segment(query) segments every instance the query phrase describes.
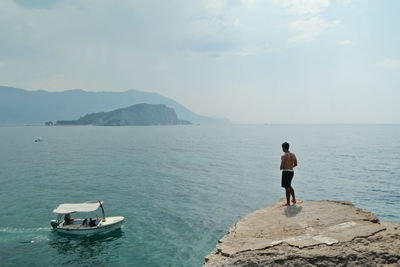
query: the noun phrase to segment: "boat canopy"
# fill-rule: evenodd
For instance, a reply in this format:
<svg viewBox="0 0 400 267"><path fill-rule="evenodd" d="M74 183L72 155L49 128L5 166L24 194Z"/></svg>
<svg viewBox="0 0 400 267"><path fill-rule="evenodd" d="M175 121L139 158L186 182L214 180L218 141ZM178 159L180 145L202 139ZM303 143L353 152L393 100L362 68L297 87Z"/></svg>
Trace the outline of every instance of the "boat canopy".
<svg viewBox="0 0 400 267"><path fill-rule="evenodd" d="M91 212L96 210L105 202L101 201L97 201L97 202L74 203L70 203L60 204L57 208L53 210L53 213L60 214L64 214L80 212Z"/></svg>

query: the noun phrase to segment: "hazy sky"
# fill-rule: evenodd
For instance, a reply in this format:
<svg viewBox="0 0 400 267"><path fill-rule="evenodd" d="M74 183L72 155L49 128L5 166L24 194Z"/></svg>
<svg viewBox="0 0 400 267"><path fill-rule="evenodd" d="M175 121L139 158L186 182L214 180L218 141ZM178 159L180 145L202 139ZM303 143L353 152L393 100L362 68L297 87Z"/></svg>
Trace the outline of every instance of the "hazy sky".
<svg viewBox="0 0 400 267"><path fill-rule="evenodd" d="M174 99L197 113L228 118L236 122L255 123L400 123L400 1L393 0L163 0L0 0L0 84L32 90L42 89L56 91L78 88L90 91L125 91L129 89L156 92Z"/></svg>

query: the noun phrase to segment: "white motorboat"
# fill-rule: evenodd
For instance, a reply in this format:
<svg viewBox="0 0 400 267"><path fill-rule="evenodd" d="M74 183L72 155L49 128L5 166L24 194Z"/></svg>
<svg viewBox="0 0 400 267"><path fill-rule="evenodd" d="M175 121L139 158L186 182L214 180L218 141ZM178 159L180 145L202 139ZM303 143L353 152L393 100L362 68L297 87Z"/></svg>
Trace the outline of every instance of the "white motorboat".
<svg viewBox="0 0 400 267"><path fill-rule="evenodd" d="M120 228L124 220L124 216L105 217L103 205L104 201L99 201L95 202L71 203L60 204L57 208L52 211L58 215L57 220L51 220L51 225L55 231L66 234L75 235L91 235L101 233L109 232ZM97 218L97 216L93 218L72 218L72 214L81 213L87 213L96 211L99 208L101 208L102 214L102 218Z"/></svg>

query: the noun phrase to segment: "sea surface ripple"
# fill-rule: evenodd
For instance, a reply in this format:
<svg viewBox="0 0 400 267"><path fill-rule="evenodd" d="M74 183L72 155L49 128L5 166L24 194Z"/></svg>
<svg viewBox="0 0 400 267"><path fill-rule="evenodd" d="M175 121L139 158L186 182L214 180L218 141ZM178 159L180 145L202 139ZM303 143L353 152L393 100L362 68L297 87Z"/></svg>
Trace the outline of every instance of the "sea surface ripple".
<svg viewBox="0 0 400 267"><path fill-rule="evenodd" d="M192 126L113 127L95 127L89 126L61 127L28 126L0 127L0 207L2 215L0 222L0 266L56 266L60 265L89 266L200 266L204 258L214 247L217 241L239 217L275 202L284 195L280 183L280 168L281 142L288 141L299 162L293 182L298 198L305 200L329 199L350 201L360 207L373 212L382 220L400 222L400 125L254 125ZM84 238L61 236L51 232L49 220L55 218L51 211L60 203L80 202L100 199L105 201L106 216L125 216L126 220L122 230L109 235ZM43 142L33 142L39 136Z"/></svg>

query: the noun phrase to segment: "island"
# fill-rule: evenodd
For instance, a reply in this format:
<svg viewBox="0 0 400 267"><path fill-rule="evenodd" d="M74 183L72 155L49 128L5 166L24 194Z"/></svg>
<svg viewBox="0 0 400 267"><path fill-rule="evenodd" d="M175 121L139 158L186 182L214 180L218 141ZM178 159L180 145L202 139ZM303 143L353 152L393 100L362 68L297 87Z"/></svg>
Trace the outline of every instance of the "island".
<svg viewBox="0 0 400 267"><path fill-rule="evenodd" d="M137 125L137 126L160 125L188 125L192 123L185 120L179 120L174 109L162 104L148 104L142 103L123 108L117 109L112 111L95 113L85 115L76 120L62 120L56 121L56 125L85 125L108 126L132 126Z"/></svg>
<svg viewBox="0 0 400 267"><path fill-rule="evenodd" d="M240 218L238 222L230 228L227 234L219 240L215 248L205 259L204 266L341 266L400 266L400 224L389 222L382 222L373 214L356 207L349 202L328 200L304 202L299 200L295 206L283 207L284 199L278 202Z"/></svg>

